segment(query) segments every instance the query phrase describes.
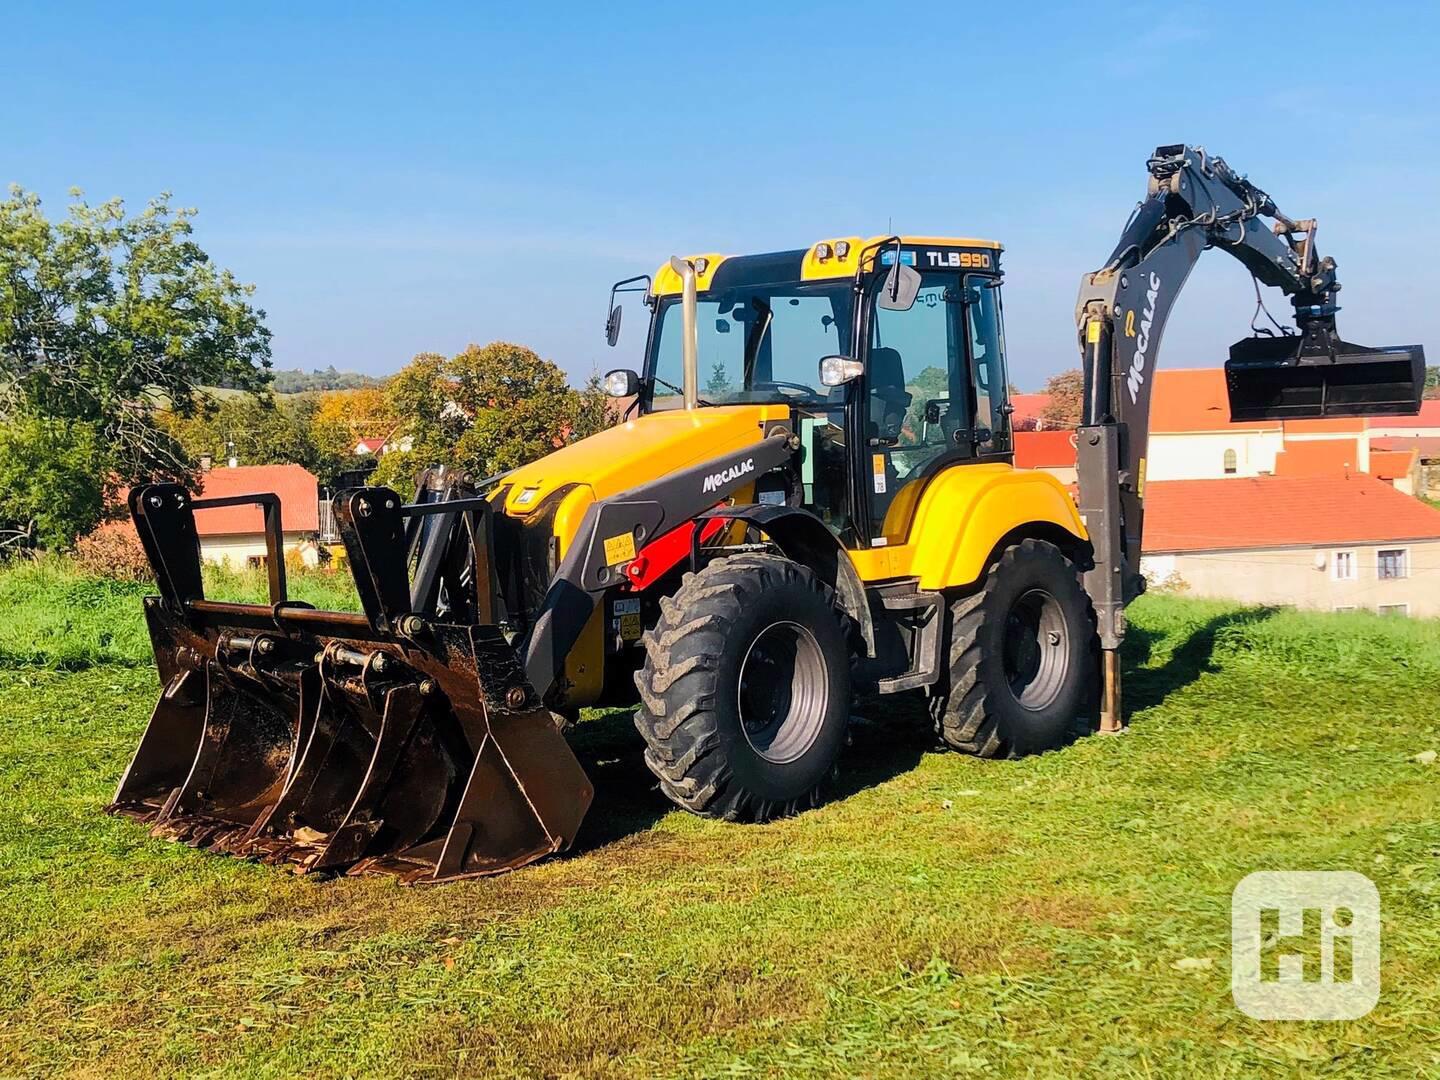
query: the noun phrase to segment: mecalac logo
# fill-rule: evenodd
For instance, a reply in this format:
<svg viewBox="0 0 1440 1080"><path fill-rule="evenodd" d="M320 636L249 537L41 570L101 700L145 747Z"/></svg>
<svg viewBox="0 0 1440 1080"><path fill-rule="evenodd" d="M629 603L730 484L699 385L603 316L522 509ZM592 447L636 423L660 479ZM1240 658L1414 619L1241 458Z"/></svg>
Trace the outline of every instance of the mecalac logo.
<svg viewBox="0 0 1440 1080"><path fill-rule="evenodd" d="M1158 294L1161 287L1161 281L1157 274L1152 272L1149 278L1149 288L1146 294L1146 305L1142 312L1139 335L1136 341L1136 350L1127 377L1127 384L1132 403L1138 403L1138 391L1144 380L1144 370L1152 326L1154 319Z"/></svg>
<svg viewBox="0 0 1440 1080"><path fill-rule="evenodd" d="M753 458L748 458L742 462L723 470L705 477L702 487L702 493L709 493L738 478L754 471L754 465Z"/></svg>

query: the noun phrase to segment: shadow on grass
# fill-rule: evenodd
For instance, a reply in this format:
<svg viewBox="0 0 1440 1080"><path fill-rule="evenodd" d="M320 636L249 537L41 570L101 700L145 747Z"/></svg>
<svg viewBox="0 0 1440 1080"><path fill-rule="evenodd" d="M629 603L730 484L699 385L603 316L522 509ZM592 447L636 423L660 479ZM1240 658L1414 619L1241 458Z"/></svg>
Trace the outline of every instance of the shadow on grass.
<svg viewBox="0 0 1440 1080"><path fill-rule="evenodd" d="M1212 657L1217 637L1221 630L1230 626L1258 623L1270 618L1280 610L1275 607L1258 607L1226 612L1190 629L1188 636L1169 650L1169 656L1159 667L1146 666L1173 633L1163 629L1152 629L1132 624L1127 631L1122 651L1124 708L1127 716L1159 705L1172 694L1195 682L1201 675L1218 671Z"/></svg>
<svg viewBox="0 0 1440 1080"><path fill-rule="evenodd" d="M569 734L569 743L595 786L594 800L570 854L574 856L597 850L647 830L676 807L659 789L655 778L643 761L644 743L635 728L631 709L616 709L582 722ZM838 779L832 782L825 793L827 802L843 799L914 768L934 742L926 724L911 723L909 717L889 716L894 710L888 705L876 706L875 699L857 701L857 718L851 727L851 743L841 755ZM890 710L884 723L874 721L882 708Z"/></svg>
<svg viewBox="0 0 1440 1080"><path fill-rule="evenodd" d="M643 758L644 744L634 727L631 709L615 709L583 721L571 732L568 740L595 787L595 797L571 856L598 850L648 830L676 807L661 793ZM1125 707L1128 715L1149 709L1217 667L1212 660L1218 634L1226 627L1264 622L1279 610L1271 606L1225 612L1193 627L1130 626L1123 649ZM922 695L909 693L890 697L865 696L856 700L849 745L841 758L839 776L826 793L829 800L842 800L912 770L936 744ZM1156 656L1166 656L1156 667L1148 666ZM1170 640L1179 633L1186 636L1171 647ZM1087 733L1077 727L1075 737Z"/></svg>
<svg viewBox="0 0 1440 1080"><path fill-rule="evenodd" d="M615 709L579 723L569 734L569 743L596 789L594 799L570 854L574 856L601 848L648 829L675 807L658 789L657 781L643 761L644 743L634 726L632 709Z"/></svg>

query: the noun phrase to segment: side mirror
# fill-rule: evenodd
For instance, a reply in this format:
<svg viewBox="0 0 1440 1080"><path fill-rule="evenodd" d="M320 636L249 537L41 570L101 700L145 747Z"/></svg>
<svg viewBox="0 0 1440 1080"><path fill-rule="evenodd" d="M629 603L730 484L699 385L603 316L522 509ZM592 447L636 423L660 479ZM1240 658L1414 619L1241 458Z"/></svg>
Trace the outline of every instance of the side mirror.
<svg viewBox="0 0 1440 1080"><path fill-rule="evenodd" d="M819 365L819 376L822 385L829 387L841 386L861 376L865 370L862 362L851 357L839 355L823 357Z"/></svg>
<svg viewBox="0 0 1440 1080"><path fill-rule="evenodd" d="M605 330L607 344L612 348L617 344L620 333L623 312L623 308L617 305L611 308L608 315Z"/></svg>
<svg viewBox="0 0 1440 1080"><path fill-rule="evenodd" d="M898 258L887 274L877 302L878 307L885 310L906 311L913 307L922 281L921 274L912 267L901 263Z"/></svg>
<svg viewBox="0 0 1440 1080"><path fill-rule="evenodd" d="M639 390L639 375L631 369L616 369L606 373L603 379L603 386L607 395L613 398L622 398L631 397L637 394Z"/></svg>

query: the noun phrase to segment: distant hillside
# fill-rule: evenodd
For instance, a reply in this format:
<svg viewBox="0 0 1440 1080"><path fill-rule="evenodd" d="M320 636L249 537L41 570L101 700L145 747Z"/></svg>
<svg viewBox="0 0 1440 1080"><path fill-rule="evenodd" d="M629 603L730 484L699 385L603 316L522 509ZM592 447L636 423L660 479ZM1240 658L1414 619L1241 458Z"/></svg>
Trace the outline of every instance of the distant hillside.
<svg viewBox="0 0 1440 1080"><path fill-rule="evenodd" d="M308 373L300 369L278 370L273 371L273 389L275 393L288 394L318 391L355 389L379 385L384 379L349 371L339 371L332 365L324 369L315 369Z"/></svg>

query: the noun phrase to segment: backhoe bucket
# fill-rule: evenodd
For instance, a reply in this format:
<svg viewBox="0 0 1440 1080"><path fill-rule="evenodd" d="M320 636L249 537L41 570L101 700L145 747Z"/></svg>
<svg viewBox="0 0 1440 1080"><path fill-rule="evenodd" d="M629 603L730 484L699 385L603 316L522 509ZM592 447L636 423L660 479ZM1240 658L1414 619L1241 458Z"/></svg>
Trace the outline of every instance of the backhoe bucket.
<svg viewBox="0 0 1440 1080"><path fill-rule="evenodd" d="M1251 337L1232 345L1225 369L1232 421L1303 419L1381 415L1412 415L1418 412L1424 387L1425 367L1422 346L1368 348L1333 338L1317 346L1309 337L1296 336Z"/></svg>
<svg viewBox="0 0 1440 1080"><path fill-rule="evenodd" d="M283 570L271 583L279 598L271 607L206 601L199 592L198 550L193 546L193 512L220 501L191 500L174 485L154 485L132 495L132 511L164 594L146 599L146 617L164 690L109 811L150 822L153 834L233 855L293 865L298 872L394 873L409 881L432 881L506 871L567 847L591 802L592 787L550 714L529 687L513 649L493 626L448 624L408 613L396 621L377 603L375 545L402 541L385 559L405 575L404 530L357 528L339 506L366 615L320 611L284 600ZM405 511L393 493L383 493L396 519ZM273 541L280 536L277 505Z"/></svg>

